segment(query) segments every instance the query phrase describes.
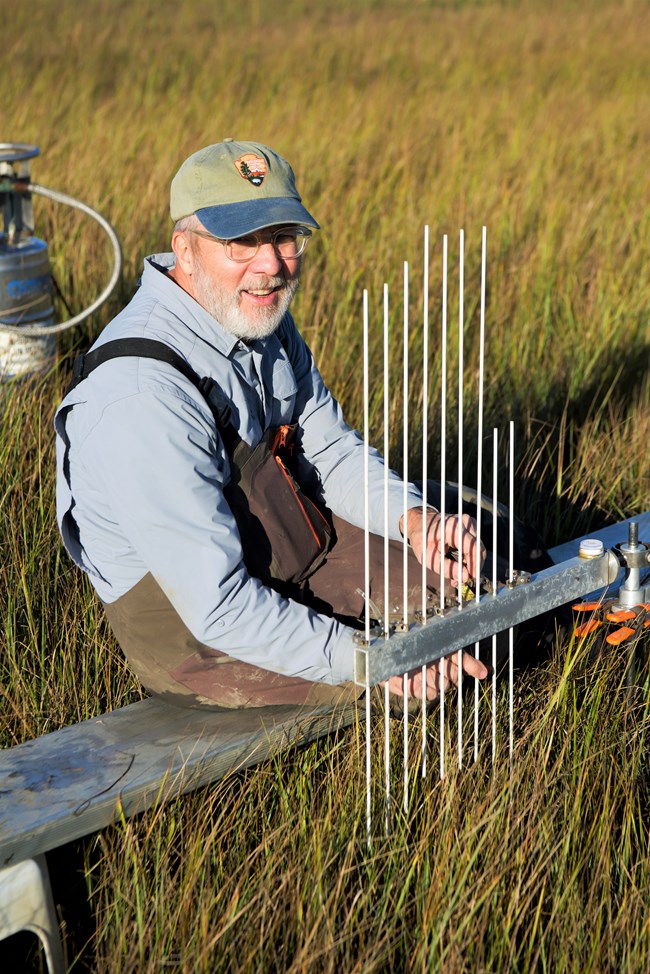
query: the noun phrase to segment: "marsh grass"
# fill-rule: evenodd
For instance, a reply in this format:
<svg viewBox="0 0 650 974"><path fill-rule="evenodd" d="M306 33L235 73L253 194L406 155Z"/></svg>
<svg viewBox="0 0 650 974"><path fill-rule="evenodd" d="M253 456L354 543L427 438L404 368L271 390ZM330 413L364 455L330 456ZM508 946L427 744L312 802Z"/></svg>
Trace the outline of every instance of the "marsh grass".
<svg viewBox="0 0 650 974"><path fill-rule="evenodd" d="M475 407L481 226L488 226L486 430L516 420L519 514L539 529L550 545L650 507L649 232L647 69L648 6L640 1L485 3L365 0L317 5L298 0L210 3L35 0L12 8L3 25L5 140L37 142L44 153L32 166L34 180L87 200L115 223L126 255L123 287L90 325L62 338L57 366L40 380L0 386L0 494L4 527L0 544L2 743L5 747L138 699L142 692L122 659L91 588L62 553L55 524L53 413L67 382L71 359L134 292L143 254L167 249L170 226L165 210L170 176L189 152L228 135L268 142L292 160L305 201L324 227L309 248L295 316L352 424L360 424L361 291L368 287L373 315L371 433L381 443L381 287L390 283L393 357L400 356L402 262L411 270L410 400L417 418L421 395L422 227L432 230L430 476L437 476L441 237L450 234L450 323L457 312L454 286L459 227L466 231L466 436L463 445L468 483L476 476ZM516 758L509 763L502 706L496 760L489 754L488 699L481 702L481 761L454 763L455 707L449 706L447 775L421 780L414 760L409 814L400 812L401 769L396 764L392 834L383 837L381 734L375 740L372 850L366 849L362 731L356 727L103 831L55 859L63 874L58 887L69 964L78 971L646 971L650 966L650 911L647 642L640 648L635 690L625 686L625 659L599 655L560 634L547 664L516 676ZM36 198L37 233L50 243L55 273L74 312L92 299L107 276L108 249L97 231L74 214ZM91 913L85 927L77 923L67 886L74 872L83 876ZM401 389L393 382L390 463L401 465ZM420 467L421 427L414 417L409 452L413 470ZM454 435L454 390L449 391L450 443ZM456 338L451 330L449 369L456 369ZM431 715L432 754L437 747L437 715ZM29 969L21 953L14 969ZM417 720L411 753L418 754Z"/></svg>
<svg viewBox="0 0 650 974"><path fill-rule="evenodd" d="M350 732L254 771L234 775L204 792L103 833L97 841L102 851L102 871L89 874L90 893L103 920L100 970L162 970L166 965L207 972L256 969L285 971L394 970L642 970L647 953L648 837L643 823L649 807L643 768L647 736L648 670L640 674L634 700L625 685L622 660L612 657L588 665L586 647L574 644L557 654L545 673L523 676L517 688L517 749L511 765L507 755L507 727L500 721L500 741L494 765L490 755L488 726L481 722L481 760L459 772L454 764L454 723L448 726L448 773L441 783L434 774L423 781L414 767L408 816L401 811L401 766L395 757L391 835L385 838L380 720L375 728L373 849L366 848L362 732ZM401 727L393 728L393 756L400 754ZM419 727L414 725L412 747L417 754Z"/></svg>

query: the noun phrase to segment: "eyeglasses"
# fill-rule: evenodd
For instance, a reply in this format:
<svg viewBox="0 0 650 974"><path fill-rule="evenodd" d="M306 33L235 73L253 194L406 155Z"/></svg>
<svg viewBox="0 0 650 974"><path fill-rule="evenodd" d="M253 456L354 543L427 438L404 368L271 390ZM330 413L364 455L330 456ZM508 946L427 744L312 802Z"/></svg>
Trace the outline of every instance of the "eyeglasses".
<svg viewBox="0 0 650 974"><path fill-rule="evenodd" d="M259 232L228 240L218 238L204 231L196 230L190 230L194 234L222 244L229 259L236 262L247 262L252 260L257 254L262 244L271 243L277 257L284 260L292 260L298 258L305 250L308 240L311 236L311 229L301 226L280 227L270 232Z"/></svg>

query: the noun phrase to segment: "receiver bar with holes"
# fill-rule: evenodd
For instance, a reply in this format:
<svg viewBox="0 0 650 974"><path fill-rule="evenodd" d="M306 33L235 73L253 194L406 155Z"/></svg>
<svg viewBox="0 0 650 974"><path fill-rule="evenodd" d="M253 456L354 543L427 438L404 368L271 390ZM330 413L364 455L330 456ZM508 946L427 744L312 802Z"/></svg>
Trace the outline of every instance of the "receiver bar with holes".
<svg viewBox="0 0 650 974"><path fill-rule="evenodd" d="M372 636L369 642L361 640L356 652L356 683L370 685L440 659L483 639L615 582L622 568L612 552L606 551L601 556L591 559L575 558L532 575L529 581L501 589L497 594L483 596L480 601L448 610L444 615L431 618L426 624L413 626L408 632L396 633L387 639L382 635Z"/></svg>

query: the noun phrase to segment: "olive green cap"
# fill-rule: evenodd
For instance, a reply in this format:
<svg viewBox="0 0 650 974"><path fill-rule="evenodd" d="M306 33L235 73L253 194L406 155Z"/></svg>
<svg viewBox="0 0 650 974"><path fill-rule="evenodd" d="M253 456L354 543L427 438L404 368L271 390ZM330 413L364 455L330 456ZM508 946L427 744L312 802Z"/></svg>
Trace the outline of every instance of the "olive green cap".
<svg viewBox="0 0 650 974"><path fill-rule="evenodd" d="M228 139L197 151L184 162L172 180L170 194L170 214L174 222L195 213L205 228L217 238L230 239L273 225L296 224L319 229L319 225L303 205L295 184L295 176L289 163L267 146L256 142L244 141L240 142Z"/></svg>

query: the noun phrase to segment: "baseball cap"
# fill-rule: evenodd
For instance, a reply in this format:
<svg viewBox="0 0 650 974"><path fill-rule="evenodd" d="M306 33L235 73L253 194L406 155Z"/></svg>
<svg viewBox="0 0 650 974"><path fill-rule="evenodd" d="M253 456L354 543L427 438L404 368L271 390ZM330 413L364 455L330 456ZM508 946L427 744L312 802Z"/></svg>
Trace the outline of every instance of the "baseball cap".
<svg viewBox="0 0 650 974"><path fill-rule="evenodd" d="M170 192L170 214L174 222L195 213L208 232L221 239L232 239L272 225L285 224L298 224L320 229L319 225L303 205L295 184L295 176L288 162L268 147L260 143L226 138L221 142L199 150L184 162L172 180Z"/></svg>

